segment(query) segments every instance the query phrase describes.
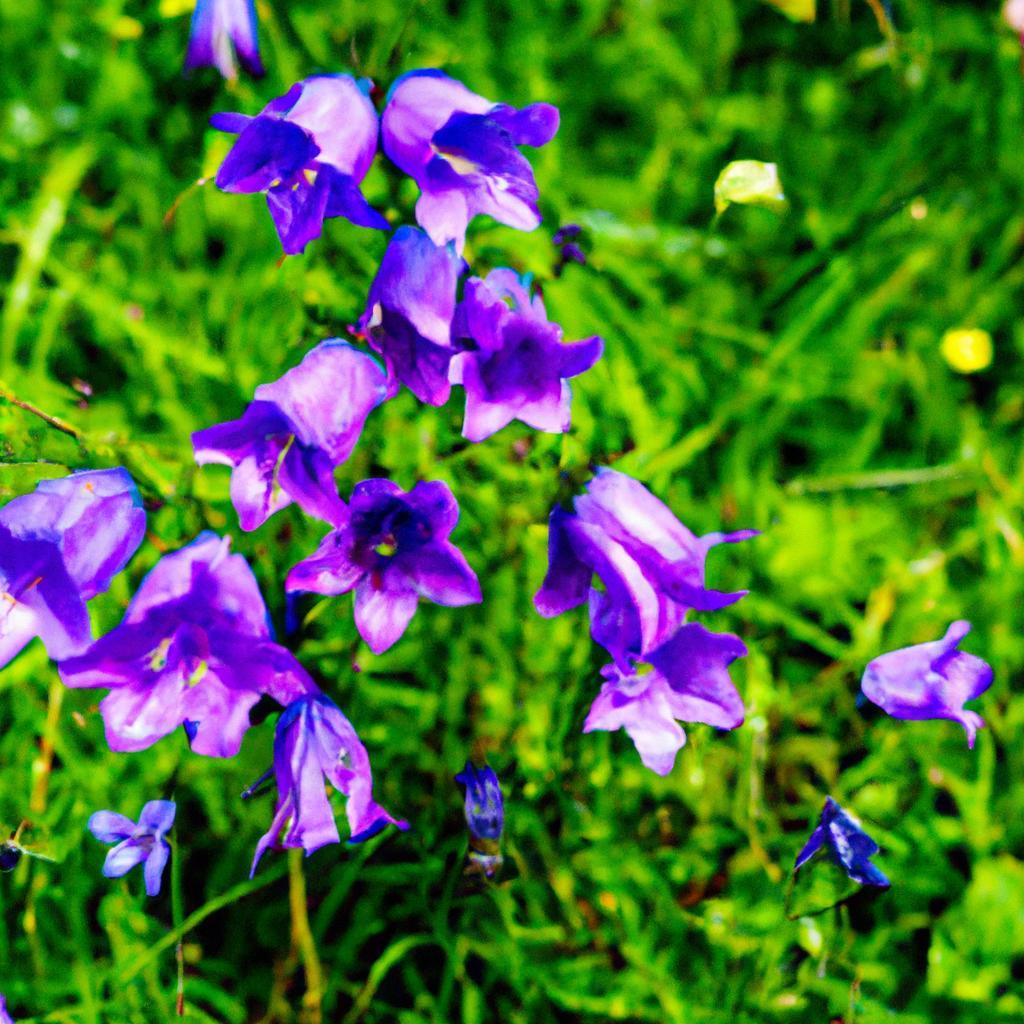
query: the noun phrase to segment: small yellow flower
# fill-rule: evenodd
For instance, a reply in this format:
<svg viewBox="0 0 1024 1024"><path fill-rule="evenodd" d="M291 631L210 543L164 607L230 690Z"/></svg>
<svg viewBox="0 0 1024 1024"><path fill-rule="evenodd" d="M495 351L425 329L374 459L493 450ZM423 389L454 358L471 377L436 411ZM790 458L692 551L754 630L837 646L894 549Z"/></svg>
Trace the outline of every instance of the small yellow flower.
<svg viewBox="0 0 1024 1024"><path fill-rule="evenodd" d="M950 367L956 371L965 374L977 372L986 368L991 364L993 357L993 346L990 334L986 330L975 328L949 329L943 336L940 348L942 356Z"/></svg>

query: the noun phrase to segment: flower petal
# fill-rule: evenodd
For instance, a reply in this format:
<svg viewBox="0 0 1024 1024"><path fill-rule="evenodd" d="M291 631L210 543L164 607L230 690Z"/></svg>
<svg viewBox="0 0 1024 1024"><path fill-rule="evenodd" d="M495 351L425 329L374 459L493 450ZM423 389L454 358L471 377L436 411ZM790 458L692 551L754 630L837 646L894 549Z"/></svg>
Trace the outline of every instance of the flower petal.
<svg viewBox="0 0 1024 1024"><path fill-rule="evenodd" d="M123 815L116 812L106 810L94 812L90 817L87 824L87 828L96 839L105 843L117 843L131 836L136 828L135 822Z"/></svg>
<svg viewBox="0 0 1024 1024"><path fill-rule="evenodd" d="M376 578L372 575L363 578L356 587L355 596L354 618L357 629L361 636L375 654L381 654L393 645L403 634L416 611L418 600L416 591L407 587L403 580L394 578L397 574L391 573Z"/></svg>
<svg viewBox="0 0 1024 1024"><path fill-rule="evenodd" d="M132 838L128 838L110 850L107 854L103 867L102 872L105 877L112 878L121 877L146 858L146 850Z"/></svg>
<svg viewBox="0 0 1024 1024"><path fill-rule="evenodd" d="M162 874L172 851L167 841L159 840L146 857L144 868L144 874L145 888L148 896L153 897L158 896L161 886Z"/></svg>

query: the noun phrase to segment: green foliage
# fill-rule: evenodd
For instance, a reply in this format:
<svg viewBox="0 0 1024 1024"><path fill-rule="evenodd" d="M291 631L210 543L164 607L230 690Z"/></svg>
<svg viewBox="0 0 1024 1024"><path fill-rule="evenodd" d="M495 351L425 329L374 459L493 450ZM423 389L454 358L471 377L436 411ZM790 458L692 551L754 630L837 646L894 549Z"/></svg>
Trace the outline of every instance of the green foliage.
<svg viewBox="0 0 1024 1024"><path fill-rule="evenodd" d="M563 110L560 135L532 158L546 224L529 236L483 221L472 224L466 255L478 271L505 264L534 272L569 339L602 333L607 356L574 386L573 433L556 438L513 425L480 446L462 442L458 391L448 409L421 408L407 393L373 413L354 456L337 473L342 494L367 475L447 480L463 508L454 538L481 576L486 602L464 610L422 605L403 641L376 658L358 641L348 597L309 603L297 653L360 730L374 761L380 802L414 826L359 847L327 846L306 863L310 936L323 970L322 1019L347 1022L678 1022L1015 1020L1024 1012L1020 924L1024 839L1024 705L1012 699L1024 666L1024 452L1024 327L1020 321L1024 96L1019 44L990 4L894 2L897 37L883 37L867 2L823 3L815 24L795 24L759 0L548 3L261 2L266 80L224 88L214 72L181 78L188 17L164 18L157 3L0 1L1 148L0 499L73 468L126 465L149 505L149 539L111 591L93 602L96 630L111 629L147 568L205 527L228 533L253 565L279 628L286 569L315 546L323 529L290 507L253 534L239 533L223 470L192 465L189 432L241 413L256 386L356 319L386 239L336 219L304 255L283 262L263 201L193 184L217 165L225 140L206 126L214 110L252 111L313 71L356 70L386 87L404 69L440 64L482 94L516 104L548 99ZM185 892L185 1019L228 1022L314 1020L310 962L290 911L287 857L271 853L252 884L246 878L253 846L270 819L269 799L241 805L237 794L269 764L274 717L254 726L233 762L194 757L179 734L133 756L106 750L95 691L65 691L37 643L0 673L0 821L28 819L66 847L58 864L27 859L0 880L0 985L18 1019L114 1024L174 1020L176 973L169 893L146 901L140 878L102 879L103 848L84 832L95 808L135 815L147 799L175 796ZM704 622L741 633L752 653L734 666L748 722L729 735L695 725L668 779L646 772L626 736L579 733L603 663L580 611L544 621L531 608L546 565L546 514L585 482L591 463L610 463L646 482L696 532L755 526L763 537L711 556L711 585L752 595ZM996 682L978 705L988 724L972 753L954 722L898 722L857 703L859 673L876 652L937 637L959 616L976 624L966 646L994 663ZM829 792L863 820L893 887L832 915L786 920L786 877ZM473 749L486 753L507 787L506 880L474 893L460 879L466 842L454 774ZM714 180L732 159L776 162L791 207L786 217L742 205L713 223ZM945 330L969 324L992 335L993 365L967 378L952 371L939 350ZM375 169L367 194L395 222L410 218L416 190ZM590 262L553 277L552 229L580 222ZM69 433L8 400L11 395L71 428Z"/></svg>

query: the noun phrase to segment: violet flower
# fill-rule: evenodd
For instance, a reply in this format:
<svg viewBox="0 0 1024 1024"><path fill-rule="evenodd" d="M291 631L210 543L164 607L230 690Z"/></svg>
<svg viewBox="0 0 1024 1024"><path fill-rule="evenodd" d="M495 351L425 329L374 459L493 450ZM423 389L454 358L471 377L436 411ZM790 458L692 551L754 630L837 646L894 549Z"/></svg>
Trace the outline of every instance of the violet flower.
<svg viewBox="0 0 1024 1024"><path fill-rule="evenodd" d="M468 760L462 771L455 775L455 781L465 786L465 817L471 835L477 839L490 840L499 840L502 834L504 821L503 800L499 782L493 770L486 764L481 768L477 768Z"/></svg>
<svg viewBox="0 0 1024 1024"><path fill-rule="evenodd" d="M685 527L664 504L637 481L617 471L601 468L587 486L587 493L574 499L574 514L555 506L549 523L549 570L534 600L539 613L550 618L589 600L592 634L628 674L630 658L642 657L660 646L681 626L689 610L707 611L720 609L740 599L747 591L725 593L705 588L705 557L716 544L741 541L757 535L755 530L711 534L698 538ZM602 592L590 586L595 572L605 586Z"/></svg>
<svg viewBox="0 0 1024 1024"><path fill-rule="evenodd" d="M229 540L205 531L187 546L162 558L145 578L128 607L122 623L80 655L61 662L60 673L65 684L72 687L108 687L111 691L100 703L108 744L113 751L142 751L183 724L194 752L210 756L234 757L249 726L248 712L265 693L284 706L316 687L292 654L272 641L266 608L252 571L242 555L229 553Z"/></svg>
<svg viewBox="0 0 1024 1024"><path fill-rule="evenodd" d="M477 348L454 355L450 370L451 381L464 387L467 398L462 436L479 443L517 418L534 429L560 434L570 430L571 389L567 379L587 371L602 355L603 343L598 335L570 344L563 344L561 327L549 321L540 295L530 296L530 276L520 278L512 269L491 270L486 279L472 278L467 282L465 296L457 311L454 331L457 337L469 337Z"/></svg>
<svg viewBox="0 0 1024 1024"><path fill-rule="evenodd" d="M120 877L142 862L147 895L154 897L160 892L162 874L171 852L170 847L164 837L173 825L176 811L175 803L166 799L146 802L140 814L138 825L124 815L111 811L98 811L92 814L88 822L88 830L101 842L118 844L108 852L103 867L103 876L110 878Z"/></svg>
<svg viewBox="0 0 1024 1024"><path fill-rule="evenodd" d="M558 132L559 110L546 103L536 103L520 110L482 98L437 69L411 71L393 83L382 118L383 147L389 158L418 184L422 192L416 207L416 220L439 246L453 240L461 253L467 225L476 214L486 214L503 224L525 231L533 230L542 221L537 207L538 192L530 165L516 147L520 145L543 146Z"/></svg>
<svg viewBox="0 0 1024 1024"><path fill-rule="evenodd" d="M231 497L243 530L252 531L294 500L305 512L333 523L344 517L344 504L338 496L332 470L348 458L357 442L368 414L387 397L385 372L373 357L338 339L328 339L307 353L302 362L273 383L259 385L243 417L195 432L192 437L196 461L201 465L213 463L232 466Z"/></svg>
<svg viewBox="0 0 1024 1024"><path fill-rule="evenodd" d="M969 749L973 747L977 730L985 724L978 713L963 709L964 702L977 698L992 684L993 669L979 657L957 650L958 645L971 630L970 622L959 620L952 623L941 640L919 644L883 654L871 661L864 672L861 685L865 696L895 718L908 720L949 719L960 723L966 731Z"/></svg>
<svg viewBox="0 0 1024 1024"><path fill-rule="evenodd" d="M255 118L236 113L218 113L210 119L215 129L240 135L217 172L215 182L222 191L241 193L265 192L272 219L286 254L301 253L310 241L320 236L324 218L342 216L359 226L388 230L387 221L368 205L359 188L376 154L379 118L368 94L372 84L366 79L356 80L347 74L310 76L292 86L288 93L271 101Z"/></svg>
<svg viewBox="0 0 1024 1024"><path fill-rule="evenodd" d="M849 878L859 884L886 887L891 884L887 878L869 859L880 850L878 844L860 828L859 824L831 798L827 797L821 814L820 821L796 859L794 871L798 870L822 849L845 870Z"/></svg>
<svg viewBox="0 0 1024 1024"><path fill-rule="evenodd" d="M457 281L464 264L452 246L435 246L424 232L404 225L396 231L385 252L381 265L369 291L367 307L354 330L383 356L392 381L391 394L397 391L397 382L403 383L423 402L440 407L450 395L449 364L454 352L451 342L451 326L456 304Z"/></svg>
<svg viewBox="0 0 1024 1024"><path fill-rule="evenodd" d="M686 735L676 720L708 724L720 729L734 729L744 721L744 704L728 674L728 667L736 658L746 655L747 649L739 638L731 634L714 634L695 623L682 626L673 636L627 672L612 663L601 670L606 681L590 710L582 731L625 729L635 745L645 766L664 777L672 770L677 752L686 743Z"/></svg>
<svg viewBox="0 0 1024 1024"><path fill-rule="evenodd" d="M261 77L264 71L259 52L256 13L254 0L197 0L192 19L185 65L187 70L213 65L226 80L237 80L239 62L250 75Z"/></svg>
<svg viewBox="0 0 1024 1024"><path fill-rule="evenodd" d="M482 601L479 581L463 555L447 538L458 522L458 504L445 482L419 482L407 493L387 479L370 479L357 484L353 491L347 520L325 537L314 554L296 564L288 573L285 590L339 595L355 589L354 621L360 634L376 655L388 649L401 637L415 613L420 597L452 608Z"/></svg>
<svg viewBox="0 0 1024 1024"><path fill-rule="evenodd" d="M121 468L80 472L39 483L33 493L16 498L0 509L0 667L6 664L35 636L39 636L51 657L59 660L83 651L92 640L86 601L109 588L112 578L123 569L142 541L145 530L145 514L137 488L128 473Z"/></svg>
<svg viewBox="0 0 1024 1024"><path fill-rule="evenodd" d="M15 1024L15 1022L8 1012L6 999L2 993L0 993L0 1024Z"/></svg>
<svg viewBox="0 0 1024 1024"><path fill-rule="evenodd" d="M321 693L311 693L301 697L287 707L277 722L274 746L274 769L278 794L274 817L269 830L258 842L250 873L252 877L263 854L269 846L305 849L307 856L322 846L341 841L333 811L324 786L324 779L347 797L346 810L352 842L361 842L391 823L406 831L408 823L394 818L373 800L371 767L366 750L348 719L332 701ZM279 839L281 831L287 826L285 834Z"/></svg>

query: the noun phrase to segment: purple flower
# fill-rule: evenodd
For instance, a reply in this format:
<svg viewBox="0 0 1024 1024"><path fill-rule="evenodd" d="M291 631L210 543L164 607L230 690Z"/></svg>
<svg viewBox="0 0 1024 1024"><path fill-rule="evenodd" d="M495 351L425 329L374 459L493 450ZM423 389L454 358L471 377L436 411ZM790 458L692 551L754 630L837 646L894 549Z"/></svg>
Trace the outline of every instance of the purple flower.
<svg viewBox="0 0 1024 1024"><path fill-rule="evenodd" d="M971 624L960 619L950 625L943 639L916 645L883 654L871 661L866 668L861 685L865 696L894 717L907 720L949 719L960 723L966 730L969 748L973 748L976 732L985 724L978 714L963 708L964 703L980 696L992 683L993 669L979 657L957 650L958 645L970 631Z"/></svg>
<svg viewBox="0 0 1024 1024"><path fill-rule="evenodd" d="M437 406L443 405L450 395L449 364L454 352L451 343L451 326L456 304L456 289L463 262L452 246L435 246L422 231L406 226L398 229L390 241L377 274L370 288L367 306L355 329L384 358L390 377L406 385L421 401ZM397 390L397 384L392 384L392 393Z"/></svg>
<svg viewBox="0 0 1024 1024"><path fill-rule="evenodd" d="M880 850L878 844L860 828L859 824L831 798L827 796L819 823L796 859L794 870L798 870L806 863L823 847L829 856L845 870L850 879L862 885L889 887L890 883L886 877L869 859Z"/></svg>
<svg viewBox="0 0 1024 1024"><path fill-rule="evenodd" d="M465 788L465 814L467 825L472 836L477 839L496 841L501 837L504 820L502 795L499 782L493 770L487 765L477 770L471 761L467 761L463 770L454 777L456 782L461 783Z"/></svg>
<svg viewBox="0 0 1024 1024"><path fill-rule="evenodd" d="M209 756L234 757L249 726L248 710L266 693L284 706L316 686L291 654L272 640L266 609L254 575L242 555L229 553L229 540L206 531L184 548L163 557L143 580L119 626L95 642L84 654L64 661L59 668L65 684L72 687L108 687L111 691L100 704L109 746L114 751L142 751L183 724L194 751Z"/></svg>
<svg viewBox="0 0 1024 1024"><path fill-rule="evenodd" d="M121 877L139 863L143 863L146 892L151 897L159 894L162 874L172 850L164 837L174 823L176 808L175 802L164 800L148 801L142 809L138 824L121 814L111 811L98 811L92 814L88 822L88 830L101 842L118 844L107 853L103 868L103 876L110 878Z"/></svg>
<svg viewBox="0 0 1024 1024"><path fill-rule="evenodd" d="M273 100L254 118L235 113L215 114L210 121L215 129L240 135L216 174L215 182L222 191L246 193L266 192L268 207L286 254L299 253L321 233L324 218L342 216L359 226L388 230L387 221L369 206L358 188L376 155L379 117L368 95L372 83L341 74L311 76L295 84L286 94Z"/></svg>
<svg viewBox="0 0 1024 1024"><path fill-rule="evenodd" d="M758 534L752 530L695 537L670 511L641 484L622 473L602 467L588 485L587 493L574 499L575 514L556 507L551 514L549 528L549 570L534 602L539 613L550 618L589 600L592 634L628 672L628 656L636 658L656 649L679 628L689 610L706 611L720 609L740 599L747 592L723 593L705 588L704 563L708 551L716 544L738 542ZM602 592L590 586L595 572L605 586Z"/></svg>
<svg viewBox="0 0 1024 1024"><path fill-rule="evenodd" d="M51 657L59 660L83 651L92 639L86 601L109 588L112 578L123 569L144 538L145 514L137 488L125 469L78 472L64 478L41 481L34 492L12 500L0 510L0 668L13 658L35 636L39 636Z"/></svg>
<svg viewBox="0 0 1024 1024"><path fill-rule="evenodd" d="M3 994L0 994L0 1024L16 1024L7 1009L6 999Z"/></svg>
<svg viewBox="0 0 1024 1024"><path fill-rule="evenodd" d="M708 724L720 729L733 729L743 723L744 705L728 674L728 666L737 658L746 655L747 649L739 638L731 634L713 634L697 623L683 626L667 641L626 672L613 663L601 670L606 681L590 710L582 731L625 729L634 743L645 766L663 776L672 770L677 752L686 743L686 735L676 720Z"/></svg>
<svg viewBox="0 0 1024 1024"><path fill-rule="evenodd" d="M277 722L274 746L274 767L278 796L274 817L269 830L258 842L250 874L251 878L263 854L271 845L288 848L304 848L308 856L323 845L339 842L339 834L331 805L324 787L324 779L347 797L346 811L352 842L363 841L390 823L406 830L409 824L393 817L372 799L372 776L368 754L352 725L336 705L320 692L302 696L286 708ZM278 837L287 824L283 839Z"/></svg>
<svg viewBox="0 0 1024 1024"><path fill-rule="evenodd" d="M242 418L210 427L192 434L196 461L201 465L212 463L232 465L231 496L242 530L253 530L294 500L305 512L333 523L344 517L344 504L338 496L332 470L350 456L370 411L383 401L387 393L385 373L375 359L341 340L329 338L307 353L302 362L273 383L260 385Z"/></svg>
<svg viewBox="0 0 1024 1024"><path fill-rule="evenodd" d="M451 361L450 380L464 387L467 399L462 435L474 442L482 441L516 418L537 430L558 433L570 430L571 389L567 379L587 371L602 355L603 343L597 335L573 344L562 344L562 328L548 320L540 295L530 296L529 277L521 278L509 269L495 269L485 279L471 278L467 283L465 296L456 313L455 334L471 338L477 348L459 353Z"/></svg>
<svg viewBox="0 0 1024 1024"><path fill-rule="evenodd" d="M234 80L238 75L238 61L250 75L260 77L265 73L260 58L257 35L257 21L254 0L197 0L192 20L185 66L187 70L214 65L225 79Z"/></svg>
<svg viewBox="0 0 1024 1024"><path fill-rule="evenodd" d="M355 621L358 631L374 653L383 653L401 637L413 616L420 597L451 607L481 602L482 598L477 577L460 551L447 539L458 520L458 505L448 486L441 481L419 482L407 494L388 479L370 479L355 485L346 521L324 538L316 552L293 567L286 578L286 590L338 595L355 589Z"/></svg>
<svg viewBox="0 0 1024 1024"><path fill-rule="evenodd" d="M516 147L520 145L543 146L558 132L559 116L556 107L540 102L520 110L482 98L437 69L408 72L393 84L382 118L383 147L391 160L418 183L422 193L416 207L416 219L438 245L454 240L461 253L468 223L476 214L487 214L503 224L529 232L541 222L537 206L538 192L530 165Z"/></svg>

